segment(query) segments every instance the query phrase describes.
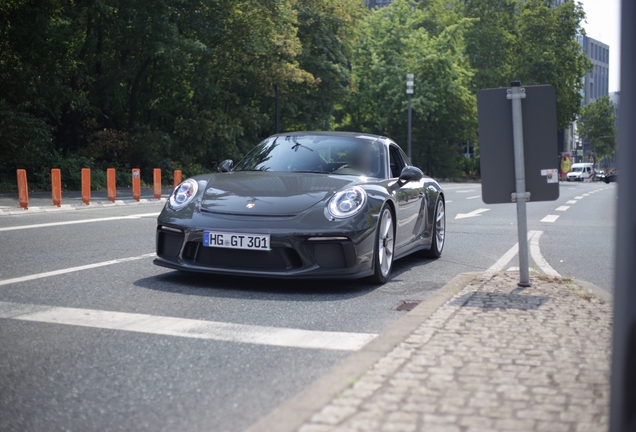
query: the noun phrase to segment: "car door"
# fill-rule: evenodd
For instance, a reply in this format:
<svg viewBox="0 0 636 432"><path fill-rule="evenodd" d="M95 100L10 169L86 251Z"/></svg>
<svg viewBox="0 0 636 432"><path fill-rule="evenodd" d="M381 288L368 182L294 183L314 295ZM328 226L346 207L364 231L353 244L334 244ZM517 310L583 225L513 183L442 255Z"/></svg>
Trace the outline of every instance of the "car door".
<svg viewBox="0 0 636 432"><path fill-rule="evenodd" d="M406 183L400 186L393 192L397 203L396 216L396 250L407 245L413 241L415 237L416 226L422 224L418 219L422 205L424 181L423 180ZM391 143L389 147L390 174L392 179L397 181L402 170L408 164L408 160L399 147Z"/></svg>

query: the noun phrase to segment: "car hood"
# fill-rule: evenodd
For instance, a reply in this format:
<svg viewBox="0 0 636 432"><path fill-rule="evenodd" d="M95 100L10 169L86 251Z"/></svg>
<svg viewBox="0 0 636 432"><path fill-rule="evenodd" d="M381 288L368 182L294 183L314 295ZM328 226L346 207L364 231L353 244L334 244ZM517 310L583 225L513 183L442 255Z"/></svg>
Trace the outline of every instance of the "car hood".
<svg viewBox="0 0 636 432"><path fill-rule="evenodd" d="M295 215L332 196L334 192L358 181L358 177L324 174L246 171L216 174L209 180L201 199L201 211L208 212L243 215L274 216Z"/></svg>

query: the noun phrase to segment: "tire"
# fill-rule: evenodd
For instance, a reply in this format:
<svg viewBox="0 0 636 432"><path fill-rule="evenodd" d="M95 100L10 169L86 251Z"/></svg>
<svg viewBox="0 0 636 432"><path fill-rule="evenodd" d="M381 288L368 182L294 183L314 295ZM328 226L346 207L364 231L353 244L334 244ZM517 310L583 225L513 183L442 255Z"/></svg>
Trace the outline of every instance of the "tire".
<svg viewBox="0 0 636 432"><path fill-rule="evenodd" d="M389 279L392 269L395 241L395 228L393 215L388 205L384 205L381 211L376 231L376 237L374 255L374 274L370 277L371 281L377 284L383 284Z"/></svg>
<svg viewBox="0 0 636 432"><path fill-rule="evenodd" d="M444 199L440 197L437 202L435 209L435 218L433 222L433 227L431 236L432 240L431 248L429 250L423 251L423 257L435 259L439 258L442 254L445 243L445 231L446 224Z"/></svg>

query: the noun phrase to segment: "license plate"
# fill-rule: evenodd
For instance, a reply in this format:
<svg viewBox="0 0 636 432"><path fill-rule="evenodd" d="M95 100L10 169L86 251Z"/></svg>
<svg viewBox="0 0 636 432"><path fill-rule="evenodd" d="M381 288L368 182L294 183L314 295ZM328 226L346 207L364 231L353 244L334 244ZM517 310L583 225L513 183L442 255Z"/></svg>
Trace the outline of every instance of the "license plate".
<svg viewBox="0 0 636 432"><path fill-rule="evenodd" d="M261 235L238 233L222 232L204 231L203 241L203 245L207 247L213 247L239 249L269 251L270 249L270 235Z"/></svg>

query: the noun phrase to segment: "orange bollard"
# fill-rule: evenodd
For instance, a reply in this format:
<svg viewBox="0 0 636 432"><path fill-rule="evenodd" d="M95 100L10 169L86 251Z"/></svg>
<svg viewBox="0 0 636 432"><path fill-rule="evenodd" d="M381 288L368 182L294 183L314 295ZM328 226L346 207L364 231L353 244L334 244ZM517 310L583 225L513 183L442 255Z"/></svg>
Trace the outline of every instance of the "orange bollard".
<svg viewBox="0 0 636 432"><path fill-rule="evenodd" d="M81 172L81 176L82 200L86 205L90 205L91 190L90 192L91 177L89 168L82 168Z"/></svg>
<svg viewBox="0 0 636 432"><path fill-rule="evenodd" d="M178 186L182 181L182 171L180 170L175 170L174 173L174 187Z"/></svg>
<svg viewBox="0 0 636 432"><path fill-rule="evenodd" d="M154 197L159 200L161 197L162 190L161 183L161 169L157 168L155 168L153 172L153 187Z"/></svg>
<svg viewBox="0 0 636 432"><path fill-rule="evenodd" d="M26 170L22 169L17 169L17 176L18 188L19 200L20 206L26 210L28 209L28 188Z"/></svg>
<svg viewBox="0 0 636 432"><path fill-rule="evenodd" d="M51 175L52 197L53 205L59 207L61 206L62 197L61 184L61 174L60 169L54 167L51 171Z"/></svg>
<svg viewBox="0 0 636 432"><path fill-rule="evenodd" d="M116 198L116 180L115 169L113 168L108 168L107 171L107 190L108 200L112 202L114 202Z"/></svg>
<svg viewBox="0 0 636 432"><path fill-rule="evenodd" d="M141 194L140 185L140 169L136 168L132 169L132 192L133 198L137 201L141 200L140 199Z"/></svg>

